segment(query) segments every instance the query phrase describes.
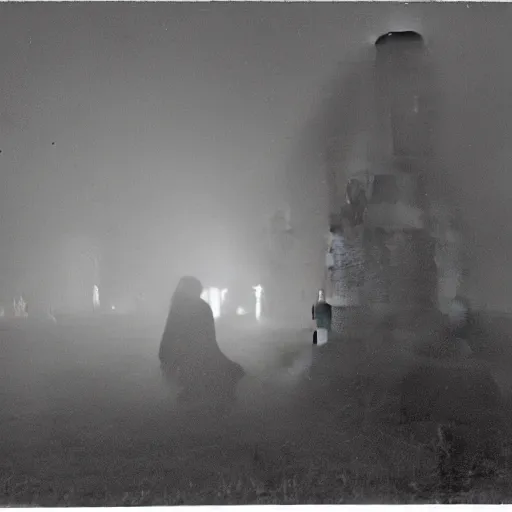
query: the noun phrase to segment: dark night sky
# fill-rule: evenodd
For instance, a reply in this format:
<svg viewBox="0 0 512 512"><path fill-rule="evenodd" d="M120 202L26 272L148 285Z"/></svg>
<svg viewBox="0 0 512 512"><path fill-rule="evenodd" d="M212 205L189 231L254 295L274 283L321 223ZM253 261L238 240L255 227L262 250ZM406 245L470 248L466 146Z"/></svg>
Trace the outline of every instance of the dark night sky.
<svg viewBox="0 0 512 512"><path fill-rule="evenodd" d="M493 186L481 173L465 193L467 205L482 194L490 205L487 220L483 221L480 206L467 210L480 221L481 242L492 240L485 225L497 226L510 211L505 154L508 149L512 75L509 71L512 17L509 5L278 4L50 3L0 4L0 62L2 67L0 117L0 229L2 281L11 283L39 267L40 281L48 282L53 253L61 237L70 233L98 237L108 258L124 261L117 271L122 281L136 274L141 281L159 283L184 270L204 269L204 247L215 247L214 261L224 262L209 265L210 274L225 274L236 261L248 261L248 228L259 229L268 213L285 197L280 180L291 160L301 134L336 69L346 63L347 71L360 50L368 48L379 34L392 29L420 30L431 45L445 89L451 91L453 115L445 128L455 136L445 150L455 181L470 169L493 163ZM225 238L226 248L217 241Z"/></svg>

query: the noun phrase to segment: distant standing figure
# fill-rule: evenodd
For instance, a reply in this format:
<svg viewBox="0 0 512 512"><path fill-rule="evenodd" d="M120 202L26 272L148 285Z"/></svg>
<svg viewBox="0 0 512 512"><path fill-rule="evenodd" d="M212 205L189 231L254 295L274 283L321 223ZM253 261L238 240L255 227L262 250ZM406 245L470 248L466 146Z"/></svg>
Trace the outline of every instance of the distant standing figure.
<svg viewBox="0 0 512 512"><path fill-rule="evenodd" d="M164 375L171 381L178 383L184 390L179 396L180 401L209 397L213 400L233 400L237 384L244 375L242 367L225 356L217 345L214 318L210 306L200 298L203 288L201 282L196 278L188 276L181 279L173 295L171 305L160 346L159 357Z"/></svg>
<svg viewBox="0 0 512 512"><path fill-rule="evenodd" d="M316 329L313 336L313 345L322 345L328 342L328 335L331 329L332 317L332 306L325 301L325 293L322 288L318 293L317 303L312 306L312 319L316 321Z"/></svg>

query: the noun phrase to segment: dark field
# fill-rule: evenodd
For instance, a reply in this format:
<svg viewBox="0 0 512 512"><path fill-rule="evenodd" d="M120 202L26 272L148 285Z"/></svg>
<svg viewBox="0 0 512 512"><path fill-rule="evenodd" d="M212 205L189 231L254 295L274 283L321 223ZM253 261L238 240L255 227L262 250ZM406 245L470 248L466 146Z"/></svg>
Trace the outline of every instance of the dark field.
<svg viewBox="0 0 512 512"><path fill-rule="evenodd" d="M508 428L499 434L500 451L491 474L473 478L470 488L449 497L441 491L437 469L436 420L403 425L399 422L396 388L401 376L417 358L403 341L382 341L382 335L369 327L358 336L332 344L323 355L320 375L302 385L296 373L310 355L310 331L275 330L219 332L219 342L225 353L245 367L248 374L239 387L237 408L221 421L201 414L201 409L179 415L174 409L174 393L162 384L157 358L160 326L132 318L68 324L2 323L0 333L1 353L1 504L84 505L235 504L268 503L363 503L492 502L511 501L512 495ZM502 351L499 357L487 357L505 397L509 388L508 355ZM502 326L501 345L508 338Z"/></svg>

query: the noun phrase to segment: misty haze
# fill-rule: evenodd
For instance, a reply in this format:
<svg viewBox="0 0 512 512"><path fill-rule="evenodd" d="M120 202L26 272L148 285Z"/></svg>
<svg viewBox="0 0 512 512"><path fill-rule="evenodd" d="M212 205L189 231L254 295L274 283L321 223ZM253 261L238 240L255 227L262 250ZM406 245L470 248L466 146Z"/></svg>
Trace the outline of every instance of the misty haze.
<svg viewBox="0 0 512 512"><path fill-rule="evenodd" d="M76 3L5 3L0 6L1 75L0 140L0 409L2 504L60 506L346 503L500 503L512 501L512 376L512 273L507 263L512 247L509 167L512 160L512 72L510 66L512 10L507 4L273 3Z"/></svg>

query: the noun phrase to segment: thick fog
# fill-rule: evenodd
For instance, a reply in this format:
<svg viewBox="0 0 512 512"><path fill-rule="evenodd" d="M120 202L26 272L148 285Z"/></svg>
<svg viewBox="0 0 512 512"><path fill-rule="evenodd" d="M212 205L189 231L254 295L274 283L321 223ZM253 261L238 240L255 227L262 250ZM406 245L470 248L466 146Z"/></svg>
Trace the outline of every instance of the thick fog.
<svg viewBox="0 0 512 512"><path fill-rule="evenodd" d="M194 273L212 287L242 276L254 285L260 279L266 256L262 235L275 208L290 206L314 253L326 224L325 211L315 214L310 205L327 202L322 156L330 130L342 130L346 140L338 168L342 177L344 165L364 165L366 143L358 122L365 114L364 89L376 37L389 30L417 30L426 38L440 92L438 150L441 186L471 229L472 272L483 306L509 308L507 257L512 241L508 226L509 202L508 169L512 81L509 65L512 12L507 4L213 4L33 4L0 5L0 35L2 71L0 122L0 215L2 299L21 293L57 303L69 302L70 284L66 277L80 252L87 272L96 272L90 262L97 257L102 286L113 299L141 292L166 302L179 274ZM341 104L340 117L332 116L333 104ZM297 198L305 198L302 211L297 211Z"/></svg>

